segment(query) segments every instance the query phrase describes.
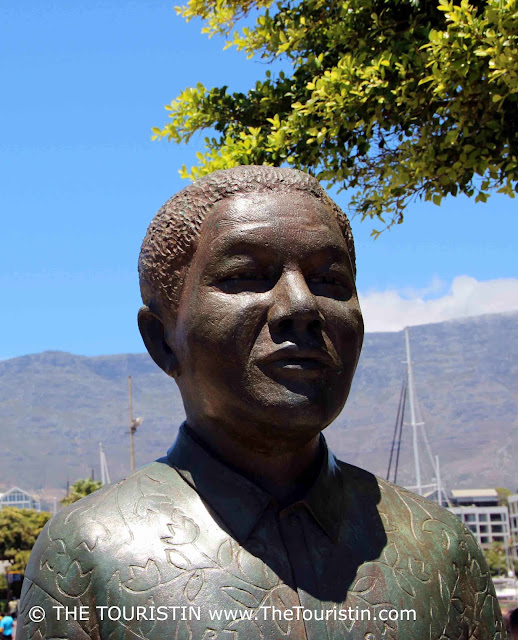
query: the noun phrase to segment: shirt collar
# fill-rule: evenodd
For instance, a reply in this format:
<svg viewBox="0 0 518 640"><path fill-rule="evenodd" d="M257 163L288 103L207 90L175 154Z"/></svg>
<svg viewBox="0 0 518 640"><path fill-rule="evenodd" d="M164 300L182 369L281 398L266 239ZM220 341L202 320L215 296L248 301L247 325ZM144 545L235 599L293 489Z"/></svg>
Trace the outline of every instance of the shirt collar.
<svg viewBox="0 0 518 640"><path fill-rule="evenodd" d="M244 543L251 533L266 508L275 501L272 496L220 460L186 427L184 423L180 428L177 438L166 457L158 460L175 468L187 483L192 486L228 526L240 544ZM334 542L338 539L345 511L345 498L343 476L335 458L326 446L325 439L321 436L324 449L322 465L316 480L305 495L281 511L291 510L304 505L313 517Z"/></svg>

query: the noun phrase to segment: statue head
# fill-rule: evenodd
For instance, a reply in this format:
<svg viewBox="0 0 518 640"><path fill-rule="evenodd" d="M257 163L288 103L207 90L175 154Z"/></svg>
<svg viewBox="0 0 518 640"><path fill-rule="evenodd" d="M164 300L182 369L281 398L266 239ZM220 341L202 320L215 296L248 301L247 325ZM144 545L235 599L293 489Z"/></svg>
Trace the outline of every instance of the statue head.
<svg viewBox="0 0 518 640"><path fill-rule="evenodd" d="M183 397L188 423L194 428L208 424L254 446L297 446L320 431L338 415L348 395L363 340L363 324L355 287L355 252L349 220L313 177L296 170L263 166L243 166L210 174L179 192L158 211L143 242L139 262L141 292L144 305L139 313L139 328L150 355L164 371L175 378Z"/></svg>

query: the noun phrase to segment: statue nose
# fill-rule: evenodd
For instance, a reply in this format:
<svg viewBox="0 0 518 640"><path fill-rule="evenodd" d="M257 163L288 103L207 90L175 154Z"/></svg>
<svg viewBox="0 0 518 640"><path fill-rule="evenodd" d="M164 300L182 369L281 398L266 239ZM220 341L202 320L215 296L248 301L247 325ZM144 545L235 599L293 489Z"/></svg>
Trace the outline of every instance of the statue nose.
<svg viewBox="0 0 518 640"><path fill-rule="evenodd" d="M322 328L323 318L314 295L308 286L303 274L299 271L287 271L282 274L272 291L273 300L268 313L268 322L271 328L279 330L286 329L294 329L298 332L317 331Z"/></svg>

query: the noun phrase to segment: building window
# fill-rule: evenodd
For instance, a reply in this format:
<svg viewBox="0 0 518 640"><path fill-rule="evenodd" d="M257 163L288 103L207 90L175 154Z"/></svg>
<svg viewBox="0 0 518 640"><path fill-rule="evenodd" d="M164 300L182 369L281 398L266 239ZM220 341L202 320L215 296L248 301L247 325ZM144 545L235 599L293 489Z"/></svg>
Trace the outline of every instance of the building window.
<svg viewBox="0 0 518 640"><path fill-rule="evenodd" d="M490 518L491 522L501 522L503 519L503 514L501 513L492 513L491 515L490 513Z"/></svg>
<svg viewBox="0 0 518 640"><path fill-rule="evenodd" d="M483 513L484 514L479 514L479 521L482 522L487 522L488 518L487 519L487 514Z"/></svg>
<svg viewBox="0 0 518 640"><path fill-rule="evenodd" d="M476 522L476 516L477 515L468 513L469 514L465 514L464 519L465 517L465 522Z"/></svg>
<svg viewBox="0 0 518 640"><path fill-rule="evenodd" d="M483 533L488 533L488 525L480 525L480 532Z"/></svg>
<svg viewBox="0 0 518 640"><path fill-rule="evenodd" d="M480 541L481 539L481 544L488 544L488 537L486 536L481 536Z"/></svg>
<svg viewBox="0 0 518 640"><path fill-rule="evenodd" d="M492 533L503 533L503 525L499 524L495 525L492 525L491 528Z"/></svg>
<svg viewBox="0 0 518 640"><path fill-rule="evenodd" d="M497 542L504 542L504 537L502 536L493 536L493 540Z"/></svg>

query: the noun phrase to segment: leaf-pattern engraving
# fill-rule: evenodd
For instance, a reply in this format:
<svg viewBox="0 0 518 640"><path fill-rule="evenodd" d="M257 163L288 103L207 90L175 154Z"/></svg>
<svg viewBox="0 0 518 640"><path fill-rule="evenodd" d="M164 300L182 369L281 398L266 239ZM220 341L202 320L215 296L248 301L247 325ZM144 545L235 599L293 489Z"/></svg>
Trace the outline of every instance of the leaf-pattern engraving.
<svg viewBox="0 0 518 640"><path fill-rule="evenodd" d="M90 585L91 577L91 572L83 573L80 565L78 561L74 561L70 565L69 569L65 575L58 574L57 579L57 585L62 593L70 597L78 597L84 594Z"/></svg>
<svg viewBox="0 0 518 640"><path fill-rule="evenodd" d="M118 606L122 601L121 593L122 591L122 586L118 570L115 574L110 577L106 584L106 604L108 607L113 606Z"/></svg>
<svg viewBox="0 0 518 640"><path fill-rule="evenodd" d="M282 589L277 589L272 592L271 597L272 606L276 609L284 612L288 608L282 597ZM279 632L285 636L289 635L291 628L291 622L289 619L285 619L283 615L279 616L275 616L274 620Z"/></svg>
<svg viewBox="0 0 518 640"><path fill-rule="evenodd" d="M445 550L449 550L451 545L451 539L448 533L444 530L441 533L441 543L443 547Z"/></svg>
<svg viewBox="0 0 518 640"><path fill-rule="evenodd" d="M441 613L438 606L437 607L437 602L433 600L430 600L429 615L430 613L430 620L437 620L441 619Z"/></svg>
<svg viewBox="0 0 518 640"><path fill-rule="evenodd" d="M361 593L364 595L374 587L376 582L376 576L371 575L367 575L361 577L356 581L351 590L354 592Z"/></svg>
<svg viewBox="0 0 518 640"><path fill-rule="evenodd" d="M487 575L482 575L480 565L475 558L471 563L471 573L475 588L478 593L484 593L487 589Z"/></svg>
<svg viewBox="0 0 518 640"><path fill-rule="evenodd" d="M115 628L110 634L108 640L127 640L127 635L126 630L124 626L121 625L116 627Z"/></svg>
<svg viewBox="0 0 518 640"><path fill-rule="evenodd" d="M124 583L124 586L131 591L140 592L149 590L158 585L160 579L160 575L156 564L153 560L149 559L144 567L134 565L130 565L130 570L133 577Z"/></svg>
<svg viewBox="0 0 518 640"><path fill-rule="evenodd" d="M449 606L450 600L450 590L442 574L439 574L439 580L440 592L443 603L447 606Z"/></svg>
<svg viewBox="0 0 518 640"><path fill-rule="evenodd" d="M240 620L232 623L229 626L233 634L232 640L239 640L243 639L250 640L264 640L265 637L257 623L250 620ZM220 640L224 640L223 636Z"/></svg>
<svg viewBox="0 0 518 640"><path fill-rule="evenodd" d="M229 625L232 634L231 638L238 640L244 639L249 640L265 640L265 637L258 623L251 620L239 620ZM227 640L226 636L222 636L220 640Z"/></svg>
<svg viewBox="0 0 518 640"><path fill-rule="evenodd" d="M85 544L90 552L94 550L100 540L106 540L109 534L107 530L103 525L96 521L91 521L86 523L78 529L78 539L81 541L80 544Z"/></svg>
<svg viewBox="0 0 518 640"><path fill-rule="evenodd" d="M397 638L398 626L397 616L398 610L391 606L387 607L384 606L383 620L381 620L380 611L381 607L378 608L376 617L380 620L381 624L379 626L381 634L389 637L390 638ZM391 619L390 614L391 610L395 612L394 619Z"/></svg>
<svg viewBox="0 0 518 640"><path fill-rule="evenodd" d="M341 625L345 630L346 634L350 634L352 632L354 625L355 627L356 620L352 617L348 617L340 621ZM345 608L345 602L342 606L342 608Z"/></svg>
<svg viewBox="0 0 518 640"><path fill-rule="evenodd" d="M233 586L224 586L220 589L233 600L239 604L243 605L248 608L254 608L259 606L260 602L259 598L249 591L245 589Z"/></svg>
<svg viewBox="0 0 518 640"><path fill-rule="evenodd" d="M414 586L404 572L399 570L395 570L394 573L396 581L400 588L408 594L413 597L417 596L416 595Z"/></svg>
<svg viewBox="0 0 518 640"><path fill-rule="evenodd" d="M198 538L199 532L199 527L194 521L194 520L188 517L179 509L174 509L171 515L171 523L167 526L173 537L167 539L169 543L178 545L189 544L193 542Z"/></svg>
<svg viewBox="0 0 518 640"><path fill-rule="evenodd" d="M262 589L270 589L270 584L262 569L264 563L260 558L253 555L243 548L241 548L238 553L237 559L240 570L242 571L248 582Z"/></svg>
<svg viewBox="0 0 518 640"><path fill-rule="evenodd" d="M233 548L231 542L229 538L223 541L219 547L217 555L219 564L223 567L228 567L232 563L233 559Z"/></svg>
<svg viewBox="0 0 518 640"><path fill-rule="evenodd" d="M409 567L411 572L413 576L422 582L426 582L430 580L431 574L431 568L429 565L425 566L425 564L422 560L418 560L414 558L410 557L409 562Z"/></svg>
<svg viewBox="0 0 518 640"><path fill-rule="evenodd" d="M262 568L267 584L271 587L275 587L280 583L280 579L270 567L264 562Z"/></svg>
<svg viewBox="0 0 518 640"><path fill-rule="evenodd" d="M189 559L185 555L179 551L175 549L166 549L166 554L169 562L179 569L182 570L186 570L191 567L191 563Z"/></svg>
<svg viewBox="0 0 518 640"><path fill-rule="evenodd" d="M174 640L193 640L193 636L192 631L187 621L183 620L177 622L174 636Z"/></svg>
<svg viewBox="0 0 518 640"><path fill-rule="evenodd" d="M152 616L145 616L150 618L147 621L145 618L139 621L138 625L138 629L141 635L145 638L149 637L149 636L156 625L156 623ZM155 603L152 597L146 603L146 609L148 612L152 611Z"/></svg>
<svg viewBox="0 0 518 640"><path fill-rule="evenodd" d="M187 583L184 591L188 601L193 602L201 591L204 584L204 573L201 569L194 572L189 579Z"/></svg>
<svg viewBox="0 0 518 640"><path fill-rule="evenodd" d="M452 605L456 610L459 614L463 614L466 608L464 604L460 598L455 597L451 599L451 603Z"/></svg>
<svg viewBox="0 0 518 640"><path fill-rule="evenodd" d="M394 542L389 543L384 550L383 555L384 560L389 566L394 567L399 559L399 555L398 551Z"/></svg>
<svg viewBox="0 0 518 640"><path fill-rule="evenodd" d="M135 506L135 512L139 517L143 518L147 517L148 513L162 513L171 506L172 500L170 497L162 495L146 495L140 498L139 498Z"/></svg>
<svg viewBox="0 0 518 640"><path fill-rule="evenodd" d="M62 540L53 540L44 550L40 558L40 570L46 565L51 571L57 571L65 574L70 564L70 559L66 553L65 546Z"/></svg>

